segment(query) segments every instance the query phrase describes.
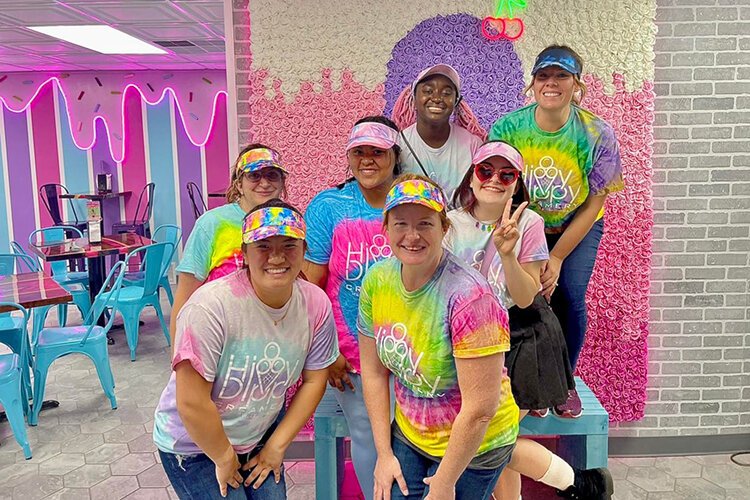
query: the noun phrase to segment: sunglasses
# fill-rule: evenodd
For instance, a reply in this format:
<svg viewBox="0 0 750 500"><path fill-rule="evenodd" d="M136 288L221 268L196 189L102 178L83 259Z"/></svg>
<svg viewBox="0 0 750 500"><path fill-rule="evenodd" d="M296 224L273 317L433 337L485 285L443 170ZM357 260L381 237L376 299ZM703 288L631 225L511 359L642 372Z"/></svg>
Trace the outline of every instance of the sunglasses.
<svg viewBox="0 0 750 500"><path fill-rule="evenodd" d="M283 178L283 173L279 169L273 168L264 168L257 171L250 172L246 172L244 175L250 182L254 183L258 183L263 178L272 183L280 182Z"/></svg>
<svg viewBox="0 0 750 500"><path fill-rule="evenodd" d="M519 176L519 171L515 169L509 169L506 167L500 169L484 163L475 166L474 171L476 176L480 182L484 182L489 181L492 177L496 175L503 186L508 186L515 183Z"/></svg>

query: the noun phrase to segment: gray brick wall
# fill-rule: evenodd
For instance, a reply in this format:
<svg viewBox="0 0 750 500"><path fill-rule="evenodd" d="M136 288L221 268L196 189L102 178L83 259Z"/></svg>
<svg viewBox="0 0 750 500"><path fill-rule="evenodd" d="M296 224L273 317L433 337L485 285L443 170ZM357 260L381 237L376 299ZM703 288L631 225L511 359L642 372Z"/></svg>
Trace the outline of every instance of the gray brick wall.
<svg viewBox="0 0 750 500"><path fill-rule="evenodd" d="M644 421L612 426L612 436L668 436L750 432L750 182L750 0L657 0L656 101L654 159L654 248L652 281L648 402ZM250 141L249 92L248 80L250 63L248 0L233 0L239 145Z"/></svg>
<svg viewBox="0 0 750 500"><path fill-rule="evenodd" d="M648 399L644 421L613 426L612 436L674 436L739 433L750 433L750 26L750 0L657 0L656 70L655 75L656 104L653 184L654 216Z"/></svg>

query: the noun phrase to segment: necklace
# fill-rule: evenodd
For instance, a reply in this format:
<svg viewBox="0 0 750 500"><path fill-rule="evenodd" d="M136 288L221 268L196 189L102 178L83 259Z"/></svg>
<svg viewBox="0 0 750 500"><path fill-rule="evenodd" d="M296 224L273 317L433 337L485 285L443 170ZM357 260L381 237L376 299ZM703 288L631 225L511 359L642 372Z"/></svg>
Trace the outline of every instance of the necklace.
<svg viewBox="0 0 750 500"><path fill-rule="evenodd" d="M277 320L274 320L271 316L271 320L273 321L274 326L277 326L284 320L288 313L290 309L288 306L282 317ZM270 313L269 316L270 318Z"/></svg>
<svg viewBox="0 0 750 500"><path fill-rule="evenodd" d="M496 227L497 223L497 222L489 224L487 224L477 220L476 222L475 220L475 227L482 230L482 231L490 233L494 231Z"/></svg>

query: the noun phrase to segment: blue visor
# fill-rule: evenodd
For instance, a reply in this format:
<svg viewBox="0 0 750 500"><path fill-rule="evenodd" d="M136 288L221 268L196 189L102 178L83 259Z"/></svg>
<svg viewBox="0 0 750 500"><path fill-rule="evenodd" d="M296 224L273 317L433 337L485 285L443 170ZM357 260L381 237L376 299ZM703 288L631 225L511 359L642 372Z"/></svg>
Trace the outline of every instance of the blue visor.
<svg viewBox="0 0 750 500"><path fill-rule="evenodd" d="M558 48L543 51L537 58L531 73L533 76L540 70L552 66L557 66L572 74L576 75L580 77L582 69L573 55L567 50Z"/></svg>

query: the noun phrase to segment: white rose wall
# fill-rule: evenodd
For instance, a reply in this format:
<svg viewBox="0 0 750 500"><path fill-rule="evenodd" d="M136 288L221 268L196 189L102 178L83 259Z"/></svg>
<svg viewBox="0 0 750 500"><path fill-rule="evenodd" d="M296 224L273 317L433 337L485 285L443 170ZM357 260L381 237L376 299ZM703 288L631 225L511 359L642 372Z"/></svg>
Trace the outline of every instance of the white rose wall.
<svg viewBox="0 0 750 500"><path fill-rule="evenodd" d="M584 79L588 89L583 105L615 127L623 161L625 190L607 198L605 231L587 299L589 311L589 331L577 373L587 381L617 423L642 419L646 400L649 273L651 256L652 200L651 189L654 104L653 79L655 2L643 0L628 2L523 0L485 1L409 1L389 0L377 2L320 0L315 2L254 0L246 10L249 37L236 27L235 54L249 62L247 81L238 79L240 137L278 147L292 172L289 199L303 208L318 191L343 181L348 175L343 147L352 124L363 115L389 114L399 92L424 68L441 61L456 66L462 78L462 93L485 129L504 114L529 101L523 93L535 55L548 44L565 43L580 53L584 60ZM517 40L490 40L482 34L482 20L499 12L505 17L523 21L524 31Z"/></svg>

